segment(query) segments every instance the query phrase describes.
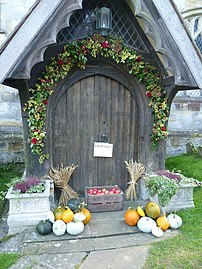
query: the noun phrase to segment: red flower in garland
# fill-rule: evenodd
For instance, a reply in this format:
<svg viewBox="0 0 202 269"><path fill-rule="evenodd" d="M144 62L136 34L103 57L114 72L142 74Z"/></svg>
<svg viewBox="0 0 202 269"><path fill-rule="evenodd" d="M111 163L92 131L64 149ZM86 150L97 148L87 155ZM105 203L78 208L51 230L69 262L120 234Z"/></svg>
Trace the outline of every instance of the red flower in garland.
<svg viewBox="0 0 202 269"><path fill-rule="evenodd" d="M151 98L152 97L152 93L148 91L147 90L146 94L148 98Z"/></svg>
<svg viewBox="0 0 202 269"><path fill-rule="evenodd" d="M63 65L63 61L60 59L58 59L57 63L59 64L57 65L61 65L59 66Z"/></svg>
<svg viewBox="0 0 202 269"><path fill-rule="evenodd" d="M137 56L136 62L141 62L142 61L142 57L140 55L138 58Z"/></svg>
<svg viewBox="0 0 202 269"><path fill-rule="evenodd" d="M165 126L162 126L161 129L162 131L166 131L167 130Z"/></svg>
<svg viewBox="0 0 202 269"><path fill-rule="evenodd" d="M48 104L48 100L43 100L43 104L46 105Z"/></svg>
<svg viewBox="0 0 202 269"><path fill-rule="evenodd" d="M101 43L101 46L104 48L108 48L109 46L109 45L108 41L105 41Z"/></svg>
<svg viewBox="0 0 202 269"><path fill-rule="evenodd" d="M32 144L36 144L37 143L37 139L36 138L32 138L31 142Z"/></svg>

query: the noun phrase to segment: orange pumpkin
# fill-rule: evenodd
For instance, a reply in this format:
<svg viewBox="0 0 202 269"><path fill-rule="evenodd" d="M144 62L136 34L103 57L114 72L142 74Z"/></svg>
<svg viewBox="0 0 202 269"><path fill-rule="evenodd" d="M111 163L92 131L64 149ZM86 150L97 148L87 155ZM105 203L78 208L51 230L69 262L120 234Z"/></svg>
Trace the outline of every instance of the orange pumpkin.
<svg viewBox="0 0 202 269"><path fill-rule="evenodd" d="M86 217L86 218L83 222L85 225L89 223L91 219L91 214L89 210L85 208L84 207L81 211Z"/></svg>
<svg viewBox="0 0 202 269"><path fill-rule="evenodd" d="M124 219L127 225L131 226L135 226L140 218L140 216L137 212L137 210L132 208L128 208L128 209L125 214Z"/></svg>
<svg viewBox="0 0 202 269"><path fill-rule="evenodd" d="M158 217L156 221L158 226L164 231L166 231L170 226L169 220L167 218L164 212L163 216L160 216L159 219Z"/></svg>
<svg viewBox="0 0 202 269"><path fill-rule="evenodd" d="M65 210L66 209L60 206L58 206L58 207L54 209L53 213L55 217L55 220L61 220L62 219L62 215Z"/></svg>
<svg viewBox="0 0 202 269"><path fill-rule="evenodd" d="M68 208L63 212L62 216L62 220L66 223L68 223L72 221L74 217L74 215L73 211L69 208Z"/></svg>
<svg viewBox="0 0 202 269"><path fill-rule="evenodd" d="M84 203L86 202L82 202L78 207L79 208L79 212L84 214L86 217L86 218L83 222L85 225L89 223L91 219L91 215L90 211L84 206L86 206L88 205Z"/></svg>

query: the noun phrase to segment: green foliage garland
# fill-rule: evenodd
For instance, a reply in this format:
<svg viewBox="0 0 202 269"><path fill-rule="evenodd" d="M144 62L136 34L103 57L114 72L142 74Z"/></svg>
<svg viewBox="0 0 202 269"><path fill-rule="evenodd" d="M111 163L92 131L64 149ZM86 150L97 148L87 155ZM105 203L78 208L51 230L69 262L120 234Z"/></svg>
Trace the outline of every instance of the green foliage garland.
<svg viewBox="0 0 202 269"><path fill-rule="evenodd" d="M32 153L39 155L39 162L42 163L48 158L48 154L44 154L45 138L46 137L45 124L46 113L48 102L48 97L53 93L53 88L58 82L66 77L70 69L75 65L84 70L88 60L86 56L90 55L96 57L99 55L113 59L117 63L121 63L126 64L130 74L134 75L138 80L146 85L145 90L146 94L149 99L149 105L152 109L153 113L153 125L151 139L154 146L156 146L159 140L163 140L167 137L168 133L165 125L168 119L168 109L166 97L159 84L160 78L155 68L143 60L141 56L136 55L136 51L131 49L124 45L122 39L112 36L104 37L99 34L94 34L94 35L85 39L74 41L67 44L64 48L62 52L52 59L50 63L46 67L43 77L38 79L38 83L36 84L34 89L30 89L32 95L26 104L24 109L28 111L28 122L30 133L30 143Z"/></svg>

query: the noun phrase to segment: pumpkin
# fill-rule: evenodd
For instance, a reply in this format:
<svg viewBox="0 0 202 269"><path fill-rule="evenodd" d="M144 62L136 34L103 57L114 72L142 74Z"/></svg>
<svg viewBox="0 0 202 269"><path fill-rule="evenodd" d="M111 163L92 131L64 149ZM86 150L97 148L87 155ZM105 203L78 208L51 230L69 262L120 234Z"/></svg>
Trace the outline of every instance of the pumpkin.
<svg viewBox="0 0 202 269"><path fill-rule="evenodd" d="M60 206L59 206L58 207L54 209L53 213L55 217L55 220L61 220L62 219L62 215L65 210L65 208Z"/></svg>
<svg viewBox="0 0 202 269"><path fill-rule="evenodd" d="M67 233L71 235L77 235L81 233L81 231L82 233L84 229L84 225L82 221L81 223L80 221L78 222L71 222L67 223Z"/></svg>
<svg viewBox="0 0 202 269"><path fill-rule="evenodd" d="M138 214L142 217L146 216L145 215L145 213L142 207L140 206L138 206L137 209Z"/></svg>
<svg viewBox="0 0 202 269"><path fill-rule="evenodd" d="M158 217L156 221L158 226L164 231L166 231L170 226L170 224L165 214L165 212L162 216Z"/></svg>
<svg viewBox="0 0 202 269"><path fill-rule="evenodd" d="M90 211L86 208L83 208L81 212L87 217L85 218L87 219L83 220L83 222L85 225L89 223L91 219L91 215Z"/></svg>
<svg viewBox="0 0 202 269"><path fill-rule="evenodd" d="M83 222L85 225L89 223L91 219L91 215L90 211L86 208L84 207L86 206L85 202L81 202L83 203L80 203L79 208L79 212L83 213L86 217L86 218Z"/></svg>
<svg viewBox="0 0 202 269"><path fill-rule="evenodd" d="M52 231L52 223L48 220L41 220L36 226L36 231L41 235L46 235L51 233Z"/></svg>
<svg viewBox="0 0 202 269"><path fill-rule="evenodd" d="M47 214L47 219L52 223L54 223L55 220L55 216L53 212L52 211L48 211Z"/></svg>
<svg viewBox="0 0 202 269"><path fill-rule="evenodd" d="M137 210L134 209L130 207L130 209L129 207L125 214L124 219L127 225L131 226L135 226L140 218L139 213L138 215Z"/></svg>
<svg viewBox="0 0 202 269"><path fill-rule="evenodd" d="M150 233L151 232L153 227L156 227L156 222L152 219L153 218L147 217L146 216L141 218L140 219L137 224L138 227L140 231L147 233Z"/></svg>
<svg viewBox="0 0 202 269"><path fill-rule="evenodd" d="M61 219L66 223L71 222L73 220L74 216L74 215L73 211L69 208L67 208L62 214L62 215Z"/></svg>
<svg viewBox="0 0 202 269"><path fill-rule="evenodd" d="M61 220L56 220L53 224L52 230L53 228L53 233L58 236L60 236L64 234L66 230L66 224Z"/></svg>
<svg viewBox="0 0 202 269"><path fill-rule="evenodd" d="M86 218L86 217L83 213L79 212L80 213L75 213L74 215L74 219L75 221L79 221L83 222Z"/></svg>
<svg viewBox="0 0 202 269"><path fill-rule="evenodd" d="M163 230L159 227L156 226L152 228L152 231L151 231L154 236L158 237L162 237L163 235Z"/></svg>
<svg viewBox="0 0 202 269"><path fill-rule="evenodd" d="M167 217L168 220L171 228L176 229L178 229L182 224L182 219L179 215L175 214L169 214Z"/></svg>
<svg viewBox="0 0 202 269"><path fill-rule="evenodd" d="M80 201L76 198L71 198L68 202L67 204L68 208L69 208L74 212L78 210L80 203Z"/></svg>
<svg viewBox="0 0 202 269"><path fill-rule="evenodd" d="M147 216L153 219L155 219L159 217L160 215L160 209L159 205L153 202L149 202L149 204L148 202L145 208L145 212Z"/></svg>

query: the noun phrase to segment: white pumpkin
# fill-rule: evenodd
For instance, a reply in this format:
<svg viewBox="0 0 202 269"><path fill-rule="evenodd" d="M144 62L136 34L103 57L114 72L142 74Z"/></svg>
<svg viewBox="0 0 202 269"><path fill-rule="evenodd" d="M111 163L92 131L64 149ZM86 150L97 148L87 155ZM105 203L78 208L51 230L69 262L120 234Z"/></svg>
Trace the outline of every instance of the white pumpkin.
<svg viewBox="0 0 202 269"><path fill-rule="evenodd" d="M174 229L178 229L182 224L182 219L179 215L175 214L172 214L172 213L168 215L167 218L170 224L170 227Z"/></svg>
<svg viewBox="0 0 202 269"><path fill-rule="evenodd" d="M60 220L56 220L53 224L52 230L53 228L53 233L58 236L59 236L63 235L66 231L66 223L65 225L64 221Z"/></svg>
<svg viewBox="0 0 202 269"><path fill-rule="evenodd" d="M86 218L86 216L82 213L75 213L74 216L74 220L78 222L80 221L81 222L85 220Z"/></svg>
<svg viewBox="0 0 202 269"><path fill-rule="evenodd" d="M47 220L48 220L53 223L54 223L55 219L55 217L52 211L48 211L47 214Z"/></svg>
<svg viewBox="0 0 202 269"><path fill-rule="evenodd" d="M163 230L159 227L156 226L152 228L152 231L151 231L154 236L158 237L162 237L163 235Z"/></svg>
<svg viewBox="0 0 202 269"><path fill-rule="evenodd" d="M83 232L84 228L84 226L83 222L79 221L77 222L71 222L67 223L67 233L71 235L77 235Z"/></svg>
<svg viewBox="0 0 202 269"><path fill-rule="evenodd" d="M148 217L144 217L140 218L137 224L137 225L140 230L141 231L146 233L150 233L152 230L152 228L157 226L155 221L152 218Z"/></svg>

